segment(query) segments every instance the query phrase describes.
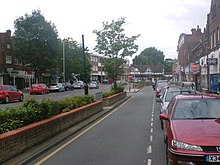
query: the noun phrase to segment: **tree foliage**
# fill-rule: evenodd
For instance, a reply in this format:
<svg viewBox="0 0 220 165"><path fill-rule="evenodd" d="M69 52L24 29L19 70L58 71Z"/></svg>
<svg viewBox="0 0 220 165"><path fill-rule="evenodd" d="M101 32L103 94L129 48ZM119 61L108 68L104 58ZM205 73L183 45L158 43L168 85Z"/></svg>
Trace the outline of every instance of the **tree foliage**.
<svg viewBox="0 0 220 165"><path fill-rule="evenodd" d="M136 56L135 57L133 60L133 64L136 65L163 65L164 63L164 57L165 57L163 53L164 52L162 52L158 50L154 47L149 47L151 48L147 48L140 53L140 55Z"/></svg>
<svg viewBox="0 0 220 165"><path fill-rule="evenodd" d="M104 70L109 78L113 79L115 75L118 75L123 74L123 70L124 72L122 65L126 62L122 59L118 59L106 58L107 59L103 59L102 63L104 67ZM116 70L115 68L116 66L121 66Z"/></svg>
<svg viewBox="0 0 220 165"><path fill-rule="evenodd" d="M15 54L18 59L22 60L24 65L27 64L31 64L37 74L35 75L39 78L41 74L47 72L52 68L56 68L58 58L61 51L60 48L61 48L60 41L58 38L58 33L56 29L55 25L50 22L46 21L40 10L34 10L31 15L26 14L20 17L14 21L14 26L15 30L13 38L15 49Z"/></svg>
<svg viewBox="0 0 220 165"><path fill-rule="evenodd" d="M66 69L66 78L69 80L73 79L72 73L73 74L78 75L77 77L85 82L89 82L91 70L90 55L90 54L87 48L86 47L85 53L86 59L86 63L85 67L87 75L86 76L86 81L85 79L84 72L83 57L82 46L75 41L71 38L66 38L68 39L63 40L65 49L65 53Z"/></svg>
<svg viewBox="0 0 220 165"><path fill-rule="evenodd" d="M164 66L164 69L165 73L172 73L172 65L177 62L176 61L174 58L174 60L169 58L170 59L164 59L165 56L162 51L157 50L155 47L151 47L147 48L140 53L140 55L136 56L135 57L133 60L133 64L139 66L146 65L144 66L150 65L148 66L156 65L160 65Z"/></svg>
<svg viewBox="0 0 220 165"><path fill-rule="evenodd" d="M164 68L165 74L172 74L173 70L172 69L173 64L174 64L178 61L176 59L172 59L168 58L169 59L165 59L164 64Z"/></svg>
<svg viewBox="0 0 220 165"><path fill-rule="evenodd" d="M114 82L115 82L119 72L118 71L121 66L121 63L117 61L119 60L117 59L122 59L127 56L131 56L135 53L136 53L138 49L138 45L135 45L134 41L135 42L139 36L139 35L135 36L127 37L125 33L123 32L125 31L122 27L123 24L125 24L125 18L120 18L116 21L112 20L111 24L110 22L103 23L103 29L99 31L95 30L94 29L94 33L98 36L97 37L96 41L97 43L94 49L97 53L101 54L111 59L112 60L105 60L110 63L111 63L112 67L109 67L106 71L109 76L113 76L112 78ZM109 69L112 68L112 70ZM111 74L114 73L114 75Z"/></svg>

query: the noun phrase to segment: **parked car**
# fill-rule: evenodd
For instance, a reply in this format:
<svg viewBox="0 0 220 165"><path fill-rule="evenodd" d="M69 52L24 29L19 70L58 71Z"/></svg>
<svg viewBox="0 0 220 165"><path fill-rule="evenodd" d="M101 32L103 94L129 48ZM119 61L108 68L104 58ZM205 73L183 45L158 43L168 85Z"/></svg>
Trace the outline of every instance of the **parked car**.
<svg viewBox="0 0 220 165"><path fill-rule="evenodd" d="M166 144L166 155L167 165L170 164L176 165L179 164L197 165L208 164L220 164L220 108L220 97L216 95L204 94L197 94L193 95L178 95L172 98L165 112L160 115L160 119L165 120L165 131L164 140Z"/></svg>
<svg viewBox="0 0 220 165"><path fill-rule="evenodd" d="M78 82L74 82L73 85L73 89L80 89L84 88L84 82L82 81L76 81Z"/></svg>
<svg viewBox="0 0 220 165"><path fill-rule="evenodd" d="M168 80L159 80L156 82L155 91L156 97L160 97L161 96L162 88L169 86L168 85Z"/></svg>
<svg viewBox="0 0 220 165"><path fill-rule="evenodd" d="M54 91L60 92L64 92L65 90L64 85L61 83L52 83L49 88L49 91L53 91L56 92Z"/></svg>
<svg viewBox="0 0 220 165"><path fill-rule="evenodd" d="M6 103L8 103L12 101L22 101L24 100L24 96L22 92L13 86L11 85L0 85L0 100Z"/></svg>
<svg viewBox="0 0 220 165"><path fill-rule="evenodd" d="M165 89L164 90L160 98L156 100L158 101L156 102L160 102L161 104L160 114L161 113L163 113L166 109L168 105L172 98L173 97L180 94L196 94L196 91L193 90L185 87L174 86L170 86ZM163 122L161 119L161 127L163 130Z"/></svg>
<svg viewBox="0 0 220 165"><path fill-rule="evenodd" d="M65 82L67 83L63 83L65 91L73 90L73 87L71 83L69 82Z"/></svg>
<svg viewBox="0 0 220 165"><path fill-rule="evenodd" d="M30 95L35 94L48 94L49 93L49 89L45 84L41 83L42 84L32 84L29 90Z"/></svg>
<svg viewBox="0 0 220 165"><path fill-rule="evenodd" d="M99 86L97 81L91 81L88 86L89 86L89 89L99 89Z"/></svg>

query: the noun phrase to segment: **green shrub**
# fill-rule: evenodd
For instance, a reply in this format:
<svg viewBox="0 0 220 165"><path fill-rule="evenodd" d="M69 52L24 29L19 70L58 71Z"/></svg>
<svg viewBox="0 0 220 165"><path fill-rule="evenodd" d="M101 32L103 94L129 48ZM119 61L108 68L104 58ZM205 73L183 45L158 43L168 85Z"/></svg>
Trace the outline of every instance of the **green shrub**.
<svg viewBox="0 0 220 165"><path fill-rule="evenodd" d="M113 91L114 94L117 93L123 92L124 90L124 85L120 84L117 84L115 89L114 86L112 86L111 91Z"/></svg>
<svg viewBox="0 0 220 165"><path fill-rule="evenodd" d="M45 99L40 102L34 99L31 99L26 102L21 106L14 108L9 108L4 111L0 111L0 134L10 131L29 124L54 116L63 112L67 112L76 108L79 107L86 105L93 102L94 101L94 97L90 95L86 95L84 96L77 96L58 101L52 101L48 99L47 100Z"/></svg>

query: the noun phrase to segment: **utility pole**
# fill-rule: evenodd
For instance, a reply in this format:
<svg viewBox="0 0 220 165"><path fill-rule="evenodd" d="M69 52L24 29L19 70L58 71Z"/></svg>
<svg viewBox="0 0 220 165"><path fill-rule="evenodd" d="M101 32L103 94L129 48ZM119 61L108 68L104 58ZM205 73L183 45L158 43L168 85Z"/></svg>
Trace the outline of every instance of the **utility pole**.
<svg viewBox="0 0 220 165"><path fill-rule="evenodd" d="M87 95L88 95L88 84L86 74L86 58L85 54L84 41L84 35L82 35L82 44L83 58L84 73L84 84L85 82L84 89L84 94Z"/></svg>
<svg viewBox="0 0 220 165"><path fill-rule="evenodd" d="M65 74L66 76L65 67L65 38L63 41L63 81L66 82L66 81Z"/></svg>

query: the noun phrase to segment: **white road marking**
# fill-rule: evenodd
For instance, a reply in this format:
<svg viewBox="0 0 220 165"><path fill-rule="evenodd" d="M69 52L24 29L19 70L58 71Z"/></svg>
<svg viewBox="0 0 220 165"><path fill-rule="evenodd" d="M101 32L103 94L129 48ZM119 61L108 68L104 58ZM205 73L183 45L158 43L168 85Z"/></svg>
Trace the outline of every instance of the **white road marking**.
<svg viewBox="0 0 220 165"><path fill-rule="evenodd" d="M151 122L152 121L155 119L151 118Z"/></svg>
<svg viewBox="0 0 220 165"><path fill-rule="evenodd" d="M153 140L153 136L151 134L150 138L150 142L154 141Z"/></svg>
<svg viewBox="0 0 220 165"><path fill-rule="evenodd" d="M150 159L148 159L148 161L147 165L151 165L152 164L152 160Z"/></svg>
<svg viewBox="0 0 220 165"><path fill-rule="evenodd" d="M117 111L120 107L124 106L127 102L131 100L131 98L134 98L132 97L131 97L122 104L116 108L108 114L89 127L77 135L71 139L66 143L61 146L54 151L52 152L48 155L39 161L40 162L35 163L35 165L40 165L46 161L59 152L69 145L73 142L77 140L79 138L84 134L94 127L100 123L112 114Z"/></svg>
<svg viewBox="0 0 220 165"><path fill-rule="evenodd" d="M151 128L150 132L153 133L153 128Z"/></svg>
<svg viewBox="0 0 220 165"><path fill-rule="evenodd" d="M147 153L150 154L152 153L152 148L150 144L149 147L147 149Z"/></svg>
<svg viewBox="0 0 220 165"><path fill-rule="evenodd" d="M151 128L153 125L153 121L151 124Z"/></svg>

